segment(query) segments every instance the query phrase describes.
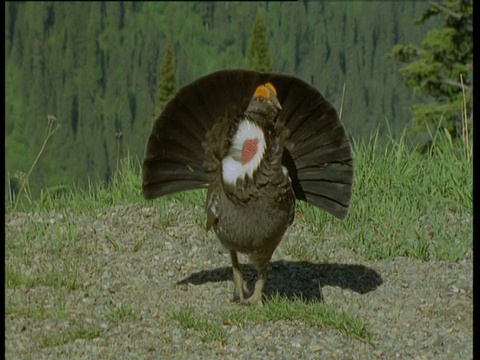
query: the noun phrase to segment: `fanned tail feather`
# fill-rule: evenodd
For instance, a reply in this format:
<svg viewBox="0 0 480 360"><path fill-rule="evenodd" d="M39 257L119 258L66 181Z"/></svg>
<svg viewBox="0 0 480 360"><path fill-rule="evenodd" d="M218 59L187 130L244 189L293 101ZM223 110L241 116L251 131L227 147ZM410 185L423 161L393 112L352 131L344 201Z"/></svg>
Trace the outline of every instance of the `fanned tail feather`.
<svg viewBox="0 0 480 360"><path fill-rule="evenodd" d="M284 108L295 109L281 114L281 118L285 118L286 125L291 131L289 141L293 144L289 150L285 150L284 163L289 171L296 197L318 207L322 208L338 218L343 219L347 216L352 193L353 173L353 162L349 142L344 128L333 106L314 88L308 84L297 80L283 100ZM303 89L302 96L295 96L299 91L296 86Z"/></svg>
<svg viewBox="0 0 480 360"><path fill-rule="evenodd" d="M347 216L353 179L353 162L349 143L343 126L334 108L313 86L302 80L286 75L240 70L228 70L216 72L201 78L181 89L175 97L167 105L164 111L156 121L148 142L143 168L143 186L144 196L149 199L176 192L207 186L212 181L210 173L205 171L204 163L208 159L203 145L209 132L215 124L226 119L233 119L245 110L257 86L269 82L273 84L277 90L277 96L283 109L279 114L277 121L283 122L290 131L289 141L292 145L284 151L283 163L287 167L297 199L303 200L321 208L342 219ZM217 157L220 151L214 151Z"/></svg>
<svg viewBox="0 0 480 360"><path fill-rule="evenodd" d="M178 93L168 104L155 123L147 145L143 168L143 191L145 198L150 199L176 192L204 187L211 181L210 174L206 173L203 166L206 159L206 154L203 145L207 132L211 130L214 124L225 118L233 118L242 112L246 107L256 85L255 79L251 72L224 71L206 76L181 89Z"/></svg>

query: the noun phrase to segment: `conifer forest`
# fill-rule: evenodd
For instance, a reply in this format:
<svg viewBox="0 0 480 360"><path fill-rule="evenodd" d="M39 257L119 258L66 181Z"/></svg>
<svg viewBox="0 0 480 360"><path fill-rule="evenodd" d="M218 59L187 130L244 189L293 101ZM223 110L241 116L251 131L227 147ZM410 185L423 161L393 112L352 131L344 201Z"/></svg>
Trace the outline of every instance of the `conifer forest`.
<svg viewBox="0 0 480 360"><path fill-rule="evenodd" d="M414 20L428 10L429 2L311 1L289 2L9 2L5 3L5 116L6 181L14 189L19 186L19 174L28 172L43 145L50 120L55 133L50 138L30 177L31 190L36 194L43 188L71 184L84 186L90 181L110 181L120 159L129 155L142 161L146 142L154 121L170 96L181 87L218 69L254 68L259 56L252 58L252 35L263 30L253 26L260 10L266 36L259 43L266 47L267 70L294 75L314 85L341 113L346 128L351 138L368 139L378 128L381 136L388 132L399 133L412 122L412 106L423 98L407 85L400 71L402 64L389 55L397 44L412 44L420 47L429 30L442 26L441 16L416 24Z"/></svg>

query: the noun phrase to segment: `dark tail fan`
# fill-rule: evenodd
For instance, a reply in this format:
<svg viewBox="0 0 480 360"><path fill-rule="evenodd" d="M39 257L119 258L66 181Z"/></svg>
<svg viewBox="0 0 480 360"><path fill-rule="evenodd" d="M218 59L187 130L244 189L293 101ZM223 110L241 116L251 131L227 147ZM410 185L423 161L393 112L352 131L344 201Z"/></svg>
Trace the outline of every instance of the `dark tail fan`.
<svg viewBox="0 0 480 360"><path fill-rule="evenodd" d="M146 199L151 199L176 192L204 187L211 181L209 175L204 171L203 164L206 157L202 142L206 139L206 134L216 122L227 117L234 117L240 113L246 108L256 86L257 73L248 72L222 71L201 78L187 86L183 87L167 105L155 123L147 144L146 153L143 165L143 193Z"/></svg>
<svg viewBox="0 0 480 360"><path fill-rule="evenodd" d="M347 136L334 108L314 87L300 79L285 75L241 70L227 70L213 73L197 80L181 89L178 93L168 104L156 122L148 141L143 168L143 193L146 198L150 199L180 191L204 187L211 183L210 175L203 169L203 164L206 159L205 151L202 145L207 133L215 123L226 118L234 118L245 110L257 86L270 81L278 91L277 96L283 108L277 121L283 121L291 132L289 140L293 146L284 153L284 164L289 171L297 199L303 200L321 208L342 219L347 216L353 179L353 162Z"/></svg>
<svg viewBox="0 0 480 360"><path fill-rule="evenodd" d="M285 165L291 175L294 190L297 198L304 200L313 205L322 208L342 220L347 216L352 192L353 174L353 161L349 142L344 128L333 106L311 85L298 79L287 78L288 84L281 85L272 81L277 88L279 93L284 90L279 99L283 109L279 117L279 121L284 121L291 132L289 140L293 145L291 149L287 150L284 159L291 157L292 161L285 161Z"/></svg>

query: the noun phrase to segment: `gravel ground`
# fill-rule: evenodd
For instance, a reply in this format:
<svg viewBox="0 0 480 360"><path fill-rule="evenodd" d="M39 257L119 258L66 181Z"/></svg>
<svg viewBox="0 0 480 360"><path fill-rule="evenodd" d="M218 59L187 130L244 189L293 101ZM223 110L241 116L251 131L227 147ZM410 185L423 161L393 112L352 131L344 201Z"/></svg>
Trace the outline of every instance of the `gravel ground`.
<svg viewBox="0 0 480 360"><path fill-rule="evenodd" d="M42 245L25 252L29 262L10 255L8 250L22 239L21 235L29 226L45 227L44 234L61 234L73 221L78 230L77 243L84 251L78 261L77 286L72 290L65 286L44 286L40 280L35 286L6 287L5 343L7 359L133 359L288 359L338 358L343 359L473 359L472 255L456 263L428 261L424 262L409 258L396 258L391 261L366 261L332 241L325 241L318 245L312 258L291 259L287 250L296 242L307 241L304 229L296 222L276 251L269 270L265 292L267 296L277 292L288 299L297 296L322 301L361 319L375 335L372 345L331 327L314 327L300 321L278 321L247 322L241 326L222 322L222 311L241 306L230 303L233 287L229 256L212 233L204 233L201 207L187 213L175 204L162 212L156 207L122 206L100 210L92 215L72 213L68 211L45 214L14 213L6 216L6 267L17 267L23 272L30 274L45 268L47 262L55 266L56 257L77 255L48 250L48 246ZM182 327L179 321L172 320L169 313L188 308L196 315L204 315L219 325L227 336L225 341L206 341L197 330ZM86 336L52 346L38 346L43 340L67 334L74 324L97 329L102 333L91 339ZM65 310L62 316L30 316L28 308L43 309L45 314L59 306ZM116 318L111 315L111 309L129 309L123 316ZM251 266L246 266L246 275L252 281L255 274ZM325 254L327 261L317 261L317 254Z"/></svg>

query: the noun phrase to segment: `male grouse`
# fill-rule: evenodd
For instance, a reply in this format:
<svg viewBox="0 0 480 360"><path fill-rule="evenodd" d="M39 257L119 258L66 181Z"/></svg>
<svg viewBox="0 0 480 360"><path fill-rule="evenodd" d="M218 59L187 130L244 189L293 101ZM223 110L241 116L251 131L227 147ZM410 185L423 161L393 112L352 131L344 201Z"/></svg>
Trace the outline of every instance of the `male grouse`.
<svg viewBox="0 0 480 360"><path fill-rule="evenodd" d="M344 128L331 104L313 87L300 79L285 75L242 70L225 70L207 75L182 88L168 104L157 120L148 141L143 167L143 195L148 199L190 189L207 188L207 230L212 227L223 245L230 251L234 282L234 300L262 306L262 294L268 264L274 251L294 217L295 199L303 200L328 212L341 219L347 217L353 178L353 162L349 143ZM248 254L259 272L254 291L249 297L236 252Z"/></svg>

